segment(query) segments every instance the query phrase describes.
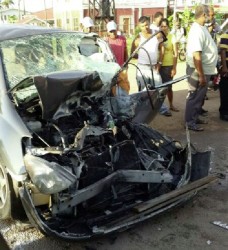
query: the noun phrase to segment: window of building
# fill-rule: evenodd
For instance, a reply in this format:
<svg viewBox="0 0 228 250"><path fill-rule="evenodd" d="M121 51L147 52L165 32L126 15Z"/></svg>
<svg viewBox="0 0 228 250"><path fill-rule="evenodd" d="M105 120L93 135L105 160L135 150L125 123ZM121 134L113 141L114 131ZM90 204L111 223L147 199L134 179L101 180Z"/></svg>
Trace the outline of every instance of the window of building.
<svg viewBox="0 0 228 250"><path fill-rule="evenodd" d="M123 18L123 33L125 34L129 34L130 32L130 26L131 22L130 24L130 18Z"/></svg>
<svg viewBox="0 0 228 250"><path fill-rule="evenodd" d="M73 18L73 30L79 30L79 19L77 18Z"/></svg>
<svg viewBox="0 0 228 250"><path fill-rule="evenodd" d="M61 19L57 19L57 27L61 28L62 26L62 20Z"/></svg>

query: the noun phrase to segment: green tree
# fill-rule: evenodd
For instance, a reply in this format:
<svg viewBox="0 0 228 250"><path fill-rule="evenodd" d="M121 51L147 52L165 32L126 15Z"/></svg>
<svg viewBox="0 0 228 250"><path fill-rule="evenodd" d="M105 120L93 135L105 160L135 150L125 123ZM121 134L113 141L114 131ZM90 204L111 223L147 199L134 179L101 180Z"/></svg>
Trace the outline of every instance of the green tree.
<svg viewBox="0 0 228 250"><path fill-rule="evenodd" d="M184 11L182 12L177 12L176 15L177 20L180 22L181 26L185 27L187 31L187 33L189 29L191 24L193 23L194 19L194 15L193 11L195 7L194 6L191 10L189 7L185 7ZM168 17L168 19L171 27L172 29L174 17L173 14Z"/></svg>
<svg viewBox="0 0 228 250"><path fill-rule="evenodd" d="M5 8L9 8L11 4L12 6L14 3L14 1L10 0L0 0L0 7L1 9L5 7Z"/></svg>
<svg viewBox="0 0 228 250"><path fill-rule="evenodd" d="M9 8L11 4L12 5L15 3L11 0L0 0L0 10L2 10L4 8ZM2 19L2 11L1 13L1 21Z"/></svg>
<svg viewBox="0 0 228 250"><path fill-rule="evenodd" d="M17 17L14 15L10 16L8 18L9 23L15 23L17 21Z"/></svg>

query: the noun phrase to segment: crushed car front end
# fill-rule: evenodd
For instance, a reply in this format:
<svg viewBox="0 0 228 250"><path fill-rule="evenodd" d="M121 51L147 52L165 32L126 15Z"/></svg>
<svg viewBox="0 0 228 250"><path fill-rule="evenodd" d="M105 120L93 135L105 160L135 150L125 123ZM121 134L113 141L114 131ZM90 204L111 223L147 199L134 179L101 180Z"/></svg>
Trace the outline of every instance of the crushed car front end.
<svg viewBox="0 0 228 250"><path fill-rule="evenodd" d="M38 76L26 79L12 90L12 99L18 106L17 110L31 133L31 138L23 138L24 152L24 164L28 177L20 188L20 195L27 214L30 219L41 231L61 237L71 239L82 239L126 228L130 225L147 218L147 216L139 217L127 223L122 220L120 224L120 218L129 217L136 206L170 191L184 184L188 181L190 169L188 149L170 138L166 137L144 124L132 122L137 104L136 96L104 96L97 93L102 90L100 78L94 72L76 71L66 71L42 76ZM21 96L29 92L34 87L32 98ZM61 91L53 93L54 86Z"/></svg>

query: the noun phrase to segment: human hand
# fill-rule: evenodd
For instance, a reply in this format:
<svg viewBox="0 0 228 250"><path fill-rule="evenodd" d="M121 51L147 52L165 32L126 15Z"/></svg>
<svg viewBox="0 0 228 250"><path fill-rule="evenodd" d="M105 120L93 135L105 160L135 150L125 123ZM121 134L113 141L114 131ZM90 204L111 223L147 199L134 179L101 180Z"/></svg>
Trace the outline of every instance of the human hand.
<svg viewBox="0 0 228 250"><path fill-rule="evenodd" d="M176 69L172 69L171 72L171 77L174 77L176 74Z"/></svg>
<svg viewBox="0 0 228 250"><path fill-rule="evenodd" d="M207 82L206 79L205 75L201 75L200 77L199 75L199 85L201 86L205 86Z"/></svg>
<svg viewBox="0 0 228 250"><path fill-rule="evenodd" d="M161 64L157 63L155 66L155 70L157 70L159 72L161 68Z"/></svg>
<svg viewBox="0 0 228 250"><path fill-rule="evenodd" d="M222 77L228 77L228 68L226 67L222 67L221 69L221 73L220 73Z"/></svg>

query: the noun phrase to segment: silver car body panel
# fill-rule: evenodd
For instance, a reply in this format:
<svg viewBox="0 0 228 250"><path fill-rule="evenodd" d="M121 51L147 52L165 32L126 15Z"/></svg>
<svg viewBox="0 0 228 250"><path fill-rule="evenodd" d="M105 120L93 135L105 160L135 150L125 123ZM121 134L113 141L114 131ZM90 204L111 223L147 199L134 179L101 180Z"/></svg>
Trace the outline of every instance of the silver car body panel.
<svg viewBox="0 0 228 250"><path fill-rule="evenodd" d="M26 174L26 171L24 165L22 149L21 145L22 143L22 137L26 137L30 138L31 136L27 128L16 111L12 103L9 99L5 84L3 74L2 68L0 68L0 128L1 126L0 133L0 139L1 137L0 145L1 143L0 150L1 160L12 174L13 174L16 179L20 179L20 175Z"/></svg>

